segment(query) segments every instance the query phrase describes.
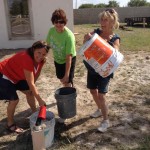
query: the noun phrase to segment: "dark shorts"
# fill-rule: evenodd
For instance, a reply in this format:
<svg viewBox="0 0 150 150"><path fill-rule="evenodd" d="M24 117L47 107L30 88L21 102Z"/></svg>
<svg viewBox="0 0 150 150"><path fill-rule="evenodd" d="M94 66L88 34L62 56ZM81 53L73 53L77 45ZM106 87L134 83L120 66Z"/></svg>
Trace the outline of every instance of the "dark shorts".
<svg viewBox="0 0 150 150"><path fill-rule="evenodd" d="M29 87L26 81L27 80L22 80L20 81L16 84L14 84L10 81L6 79L2 78L2 74L0 74L0 100L16 100L20 99L18 97L18 95L16 91L18 90L22 91L29 90Z"/></svg>
<svg viewBox="0 0 150 150"><path fill-rule="evenodd" d="M107 93L108 91L108 87L111 76L109 76L105 78L102 77L98 74L92 74L92 73L88 71L87 76L87 88L92 89L98 89L98 92L101 93Z"/></svg>
<svg viewBox="0 0 150 150"><path fill-rule="evenodd" d="M65 73L66 63L62 64L58 64L58 63L54 61L55 66L56 70L56 75L58 79L62 79L64 77ZM76 61L76 56L72 58L72 61L69 75L69 83L73 83L74 74Z"/></svg>

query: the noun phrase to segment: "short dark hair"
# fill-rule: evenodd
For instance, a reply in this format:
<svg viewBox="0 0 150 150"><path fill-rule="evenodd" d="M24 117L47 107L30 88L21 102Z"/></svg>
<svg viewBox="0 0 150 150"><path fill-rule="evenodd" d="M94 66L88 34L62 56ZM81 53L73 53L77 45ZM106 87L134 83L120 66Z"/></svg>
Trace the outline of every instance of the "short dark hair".
<svg viewBox="0 0 150 150"><path fill-rule="evenodd" d="M63 20L65 25L66 25L67 21L68 21L66 17L66 12L65 14L64 10L60 9L56 9L53 13L51 19L51 20L54 25L55 21L62 20Z"/></svg>
<svg viewBox="0 0 150 150"><path fill-rule="evenodd" d="M45 48L46 52L48 53L50 49L50 46L46 43L48 42L42 41L38 41L34 43L33 43L32 47L31 47L27 49L27 53L31 56L32 59L34 59L34 51L37 49L41 48Z"/></svg>

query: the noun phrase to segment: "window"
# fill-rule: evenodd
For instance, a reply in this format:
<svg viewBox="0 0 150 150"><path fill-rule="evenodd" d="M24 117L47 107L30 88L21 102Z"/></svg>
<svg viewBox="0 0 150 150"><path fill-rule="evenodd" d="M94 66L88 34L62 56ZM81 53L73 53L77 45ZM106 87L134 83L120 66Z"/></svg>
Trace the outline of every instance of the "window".
<svg viewBox="0 0 150 150"><path fill-rule="evenodd" d="M9 38L10 40L15 39L28 39L32 37L33 33L32 34L31 21L31 17L29 11L29 0L7 0L6 7L8 19L8 28Z"/></svg>

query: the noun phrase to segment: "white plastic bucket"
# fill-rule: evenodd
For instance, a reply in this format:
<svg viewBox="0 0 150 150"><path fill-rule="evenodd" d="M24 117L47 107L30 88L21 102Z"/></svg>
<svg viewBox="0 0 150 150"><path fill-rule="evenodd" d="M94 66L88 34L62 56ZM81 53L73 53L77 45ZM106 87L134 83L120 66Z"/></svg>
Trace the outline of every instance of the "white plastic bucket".
<svg viewBox="0 0 150 150"><path fill-rule="evenodd" d="M92 35L91 39L86 42L85 43L80 49L78 52L78 54L83 56L83 58L90 66L94 68L94 70L98 73L103 77L107 77L108 76L112 73L117 69L119 65L122 61L124 57L123 56L119 51L115 49L103 39L97 34L96 33Z"/></svg>
<svg viewBox="0 0 150 150"><path fill-rule="evenodd" d="M35 125L37 117L39 112L36 112L31 115L30 120L30 125L32 138L33 146L33 150L43 150L49 147L53 144L54 134L55 118L53 113L49 111L47 111L46 114L46 121L44 121L45 127L44 129L41 129L37 131L35 129Z"/></svg>

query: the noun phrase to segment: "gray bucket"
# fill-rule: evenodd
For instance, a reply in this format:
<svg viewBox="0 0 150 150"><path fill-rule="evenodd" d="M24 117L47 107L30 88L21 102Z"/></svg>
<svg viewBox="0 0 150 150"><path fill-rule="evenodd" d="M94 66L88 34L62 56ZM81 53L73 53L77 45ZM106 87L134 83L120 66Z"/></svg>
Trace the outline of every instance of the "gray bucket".
<svg viewBox="0 0 150 150"><path fill-rule="evenodd" d="M62 87L64 88L60 88L55 91L55 98L57 102L58 113L59 117L65 119L74 117L76 114L76 99L77 95L76 93L76 89L72 87Z"/></svg>

